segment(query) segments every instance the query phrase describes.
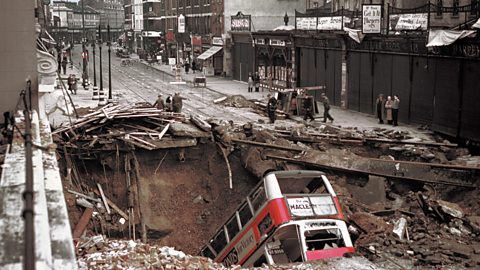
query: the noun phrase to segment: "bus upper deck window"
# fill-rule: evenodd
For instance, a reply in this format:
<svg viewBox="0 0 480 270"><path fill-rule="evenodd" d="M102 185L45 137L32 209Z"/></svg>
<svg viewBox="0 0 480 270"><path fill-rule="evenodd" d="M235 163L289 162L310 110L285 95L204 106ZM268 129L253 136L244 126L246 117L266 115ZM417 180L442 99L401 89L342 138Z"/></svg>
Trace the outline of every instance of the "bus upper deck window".
<svg viewBox="0 0 480 270"><path fill-rule="evenodd" d="M253 208L255 212L259 210L259 209L264 203L267 199L266 198L265 192L263 187L261 187L251 196L251 200Z"/></svg>
<svg viewBox="0 0 480 270"><path fill-rule="evenodd" d="M215 256L211 250L207 247L206 246L203 250L202 248L201 254L203 257L207 257L213 259L215 258Z"/></svg>
<svg viewBox="0 0 480 270"><path fill-rule="evenodd" d="M246 225L250 220L252 218L252 214L249 207L247 203L246 203L240 208L239 213L240 219L242 226L242 227Z"/></svg>
<svg viewBox="0 0 480 270"><path fill-rule="evenodd" d="M225 247L227 243L224 230L222 229L217 233L211 243L210 243L213 249L218 253Z"/></svg>
<svg viewBox="0 0 480 270"><path fill-rule="evenodd" d="M228 236L229 234L230 241L237 235L240 229L239 230L237 219L235 214L228 222L226 226L227 226Z"/></svg>

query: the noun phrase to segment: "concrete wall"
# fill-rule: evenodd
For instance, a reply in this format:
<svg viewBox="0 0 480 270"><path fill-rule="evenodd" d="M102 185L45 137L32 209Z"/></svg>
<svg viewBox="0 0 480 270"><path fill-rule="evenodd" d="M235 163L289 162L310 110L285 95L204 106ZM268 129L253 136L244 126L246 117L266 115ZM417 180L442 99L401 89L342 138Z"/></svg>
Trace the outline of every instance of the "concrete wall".
<svg viewBox="0 0 480 270"><path fill-rule="evenodd" d="M35 23L34 10L35 2L26 0L18 1L0 0L0 35L1 39L0 44L0 112L2 112L15 109L21 90L25 88L27 78L30 78L32 82L32 89L35 90L37 83L37 67Z"/></svg>
<svg viewBox="0 0 480 270"><path fill-rule="evenodd" d="M294 25L295 9L300 12L305 12L306 8L306 0L231 0L225 1L225 2L224 16L225 14L225 33L231 30L231 16L235 15L240 11L245 15L252 15L252 20L251 31L272 30L279 26L284 25L284 16L286 11L289 17L289 25Z"/></svg>

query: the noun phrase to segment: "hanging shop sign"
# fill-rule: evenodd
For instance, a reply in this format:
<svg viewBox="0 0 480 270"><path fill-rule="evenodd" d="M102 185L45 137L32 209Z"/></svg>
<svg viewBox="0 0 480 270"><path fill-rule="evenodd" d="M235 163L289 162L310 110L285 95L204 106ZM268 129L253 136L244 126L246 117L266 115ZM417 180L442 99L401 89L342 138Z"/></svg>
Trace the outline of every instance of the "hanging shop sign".
<svg viewBox="0 0 480 270"><path fill-rule="evenodd" d="M212 40L212 45L216 45L223 46L224 44L224 42L222 38L220 37L213 37Z"/></svg>
<svg viewBox="0 0 480 270"><path fill-rule="evenodd" d="M379 33L381 32L381 5L363 5L362 8L362 31L364 34Z"/></svg>
<svg viewBox="0 0 480 270"><path fill-rule="evenodd" d="M296 28L299 30L316 30L317 19L314 17L302 17L298 18L297 16L296 21Z"/></svg>
<svg viewBox="0 0 480 270"><path fill-rule="evenodd" d="M242 12L238 12L236 15L232 16L231 17L231 31L251 31L251 15L244 15Z"/></svg>
<svg viewBox="0 0 480 270"><path fill-rule="evenodd" d="M202 44L202 36L198 36L194 35L191 38L191 44L193 45L197 45L201 46Z"/></svg>
<svg viewBox="0 0 480 270"><path fill-rule="evenodd" d="M350 23L351 19L347 17L343 17L343 19L342 20L342 16L334 16L330 17L319 17L318 20L317 29L320 30L342 30L343 28L342 23L345 24Z"/></svg>
<svg viewBox="0 0 480 270"><path fill-rule="evenodd" d="M181 14L178 17L178 33L185 33L185 16Z"/></svg>
<svg viewBox="0 0 480 270"><path fill-rule="evenodd" d="M427 30L428 24L428 13L414 13L410 14L395 14L389 16L390 24L390 30L396 31L411 30Z"/></svg>

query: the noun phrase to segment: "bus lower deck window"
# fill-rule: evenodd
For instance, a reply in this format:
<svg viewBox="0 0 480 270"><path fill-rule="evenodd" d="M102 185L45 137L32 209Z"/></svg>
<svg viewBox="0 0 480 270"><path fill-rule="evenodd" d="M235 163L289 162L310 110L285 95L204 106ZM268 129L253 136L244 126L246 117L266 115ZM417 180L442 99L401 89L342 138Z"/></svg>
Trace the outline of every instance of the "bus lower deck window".
<svg viewBox="0 0 480 270"><path fill-rule="evenodd" d="M340 229L327 229L325 230L309 231L305 232L305 236L308 250L318 250L334 248L345 247L345 243L342 236Z"/></svg>

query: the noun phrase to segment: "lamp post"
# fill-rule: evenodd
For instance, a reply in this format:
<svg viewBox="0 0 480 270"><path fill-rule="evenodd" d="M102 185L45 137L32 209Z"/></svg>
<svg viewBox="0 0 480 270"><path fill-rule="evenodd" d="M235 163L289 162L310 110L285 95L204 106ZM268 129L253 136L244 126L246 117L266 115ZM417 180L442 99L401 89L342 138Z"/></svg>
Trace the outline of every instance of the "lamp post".
<svg viewBox="0 0 480 270"><path fill-rule="evenodd" d="M109 82L109 92L108 99L111 100L112 98L112 90L111 73L111 49L110 32L110 26L108 23L107 28L107 37L108 55L108 64Z"/></svg>
<svg viewBox="0 0 480 270"><path fill-rule="evenodd" d="M82 15L82 54L83 62L82 60L83 65L83 69L82 78L83 79L82 84L85 90L86 86L86 80L88 79L87 68L87 62L86 47L85 40L86 42L85 31L85 21L84 4L84 0L81 1Z"/></svg>
<svg viewBox="0 0 480 270"><path fill-rule="evenodd" d="M93 54L93 70L94 74L93 72L94 80L94 87L96 87L97 86L96 73L95 56L96 56L95 47L95 37L92 41L92 45L91 43Z"/></svg>
<svg viewBox="0 0 480 270"><path fill-rule="evenodd" d="M101 29L101 25L99 25L99 39L98 43L99 47L99 55L100 59L99 64L99 69L100 79L99 77L100 83L100 91L103 92L103 81L102 64L102 42Z"/></svg>

